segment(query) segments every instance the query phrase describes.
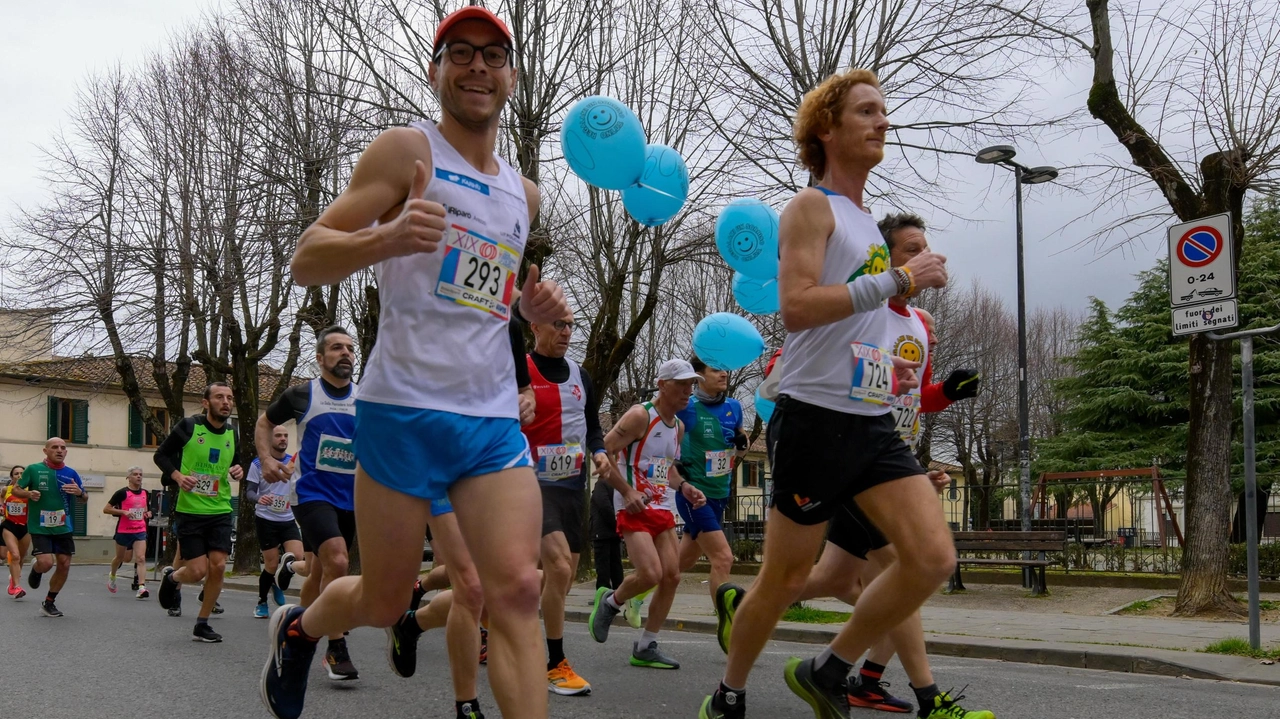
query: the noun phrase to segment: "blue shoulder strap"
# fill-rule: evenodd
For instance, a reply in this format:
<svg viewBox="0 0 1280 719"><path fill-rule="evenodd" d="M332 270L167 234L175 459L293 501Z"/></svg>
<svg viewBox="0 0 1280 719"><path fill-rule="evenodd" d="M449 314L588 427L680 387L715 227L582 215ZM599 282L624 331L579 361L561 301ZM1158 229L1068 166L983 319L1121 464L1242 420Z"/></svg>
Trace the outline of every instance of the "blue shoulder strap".
<svg viewBox="0 0 1280 719"><path fill-rule="evenodd" d="M819 190L828 196L836 196L840 194L827 188L820 186L814 186Z"/></svg>

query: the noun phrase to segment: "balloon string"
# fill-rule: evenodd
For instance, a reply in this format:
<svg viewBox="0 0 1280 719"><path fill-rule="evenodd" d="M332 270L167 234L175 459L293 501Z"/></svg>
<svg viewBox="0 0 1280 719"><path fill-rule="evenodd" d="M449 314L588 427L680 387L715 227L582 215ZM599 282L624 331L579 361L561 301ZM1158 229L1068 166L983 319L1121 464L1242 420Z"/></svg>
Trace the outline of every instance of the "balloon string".
<svg viewBox="0 0 1280 719"><path fill-rule="evenodd" d="M679 201L682 199L679 197L652 186L646 184L642 182L637 182L635 186L642 188L663 196Z"/></svg>

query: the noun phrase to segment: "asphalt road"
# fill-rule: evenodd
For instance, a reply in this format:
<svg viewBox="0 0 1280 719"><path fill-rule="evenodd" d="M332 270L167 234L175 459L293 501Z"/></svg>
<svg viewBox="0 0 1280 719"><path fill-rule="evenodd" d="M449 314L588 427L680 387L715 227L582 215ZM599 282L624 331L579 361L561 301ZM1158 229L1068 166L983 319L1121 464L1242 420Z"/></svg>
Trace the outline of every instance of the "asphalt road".
<svg viewBox="0 0 1280 719"><path fill-rule="evenodd" d="M190 641L195 605L193 591L183 590L189 616L169 618L153 598L137 602L129 592L126 578L116 596L106 592L104 567L73 567L71 579L57 600L66 617L56 620L39 616L36 591L20 602L0 597L0 717L18 719L84 719L100 717L268 717L260 702L257 682L266 652L266 622L250 616L257 597L245 592L225 592L222 601L228 612L211 620L225 640L214 646ZM1280 688L938 657L933 668L942 687L967 685L965 706L992 710L1002 719L1195 718L1208 716L1280 717ZM551 697L551 716L579 719L650 719L696 716L702 696L715 687L725 661L711 635L664 632L663 649L684 664L679 672L632 668L626 661L635 630L616 626L608 645L592 643L582 624L569 624L565 645L572 663L595 687L591 697ZM329 682L316 660L305 715L316 719L370 717L433 717L449 719L454 715L441 631L423 636L417 676L406 680L394 677L384 661L384 633L360 628L348 640L362 679L339 685ZM780 670L788 655L812 656L816 646L774 642L760 659L748 692L749 716L759 719L810 719L812 712L786 689ZM895 664L886 676L900 695L911 696L905 678ZM481 705L491 719L499 716L481 672ZM873 719L886 715L855 709L852 716Z"/></svg>

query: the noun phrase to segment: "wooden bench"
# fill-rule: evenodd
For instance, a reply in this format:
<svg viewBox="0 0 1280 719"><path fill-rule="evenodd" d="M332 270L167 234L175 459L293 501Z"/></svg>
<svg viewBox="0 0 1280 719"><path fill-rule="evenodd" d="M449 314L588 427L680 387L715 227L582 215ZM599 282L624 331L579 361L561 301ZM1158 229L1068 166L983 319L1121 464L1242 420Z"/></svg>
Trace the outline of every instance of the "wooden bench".
<svg viewBox="0 0 1280 719"><path fill-rule="evenodd" d="M1057 531L990 531L986 532L953 532L953 538L958 555L963 552L1034 552L1039 558L1024 559L986 558L967 558L959 555L955 571L948 585L947 593L965 590L961 577L961 565L1010 566L1032 567L1032 596L1039 596L1047 592L1045 569L1053 563L1045 559L1046 552L1060 552L1065 550L1067 532Z"/></svg>

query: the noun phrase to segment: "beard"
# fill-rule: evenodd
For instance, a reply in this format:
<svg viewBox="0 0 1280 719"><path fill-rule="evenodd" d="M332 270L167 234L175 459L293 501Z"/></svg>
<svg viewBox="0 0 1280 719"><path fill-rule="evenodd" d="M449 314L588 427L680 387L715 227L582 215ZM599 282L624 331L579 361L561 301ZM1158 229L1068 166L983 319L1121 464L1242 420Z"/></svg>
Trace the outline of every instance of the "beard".
<svg viewBox="0 0 1280 719"><path fill-rule="evenodd" d="M330 369L329 372L339 379L345 380L350 379L353 373L353 367L350 363L340 362Z"/></svg>

